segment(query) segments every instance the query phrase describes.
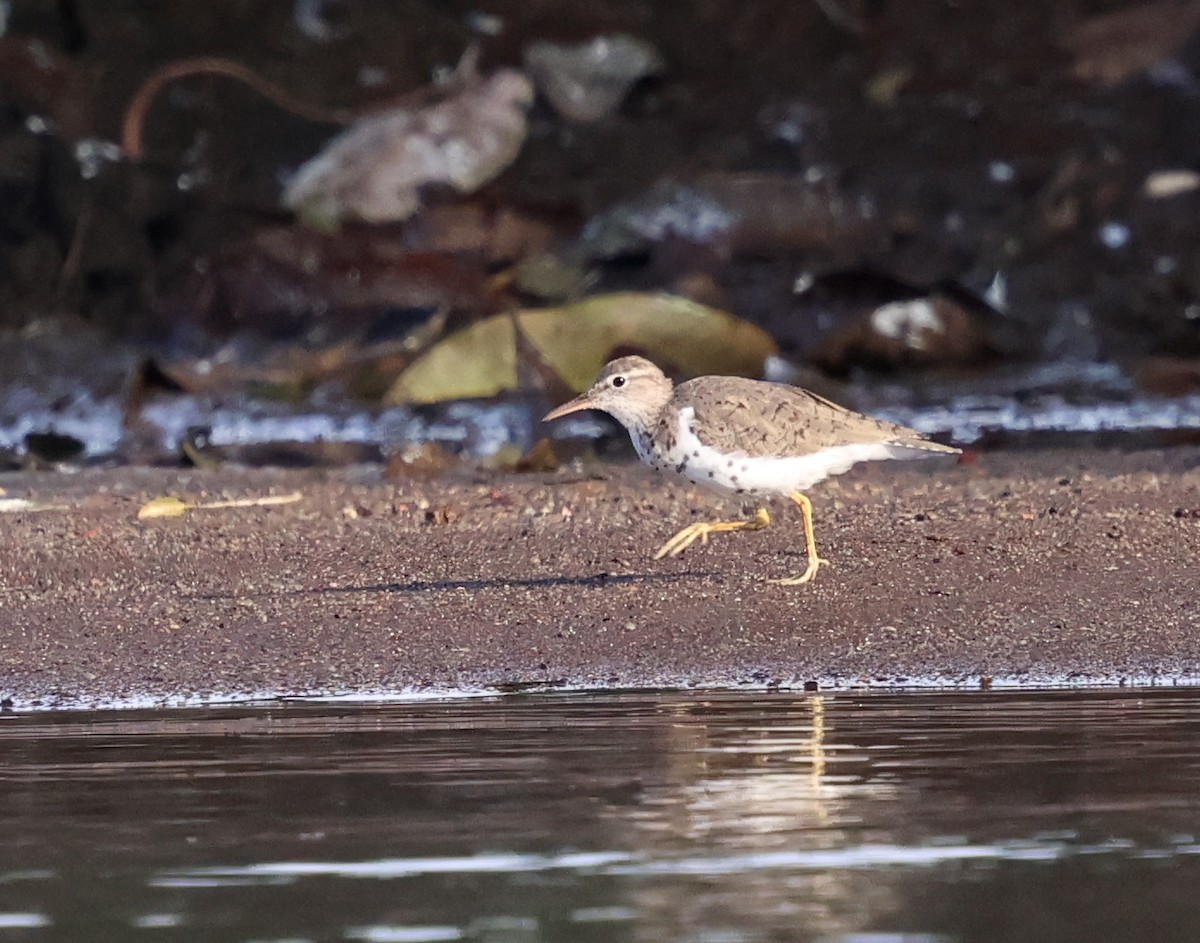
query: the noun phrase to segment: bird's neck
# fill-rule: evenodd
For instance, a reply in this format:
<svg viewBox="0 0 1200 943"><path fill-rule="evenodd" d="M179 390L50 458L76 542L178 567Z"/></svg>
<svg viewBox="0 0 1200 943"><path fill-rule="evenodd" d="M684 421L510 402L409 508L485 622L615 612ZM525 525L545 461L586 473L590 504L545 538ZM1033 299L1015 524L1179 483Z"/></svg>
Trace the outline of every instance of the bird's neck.
<svg viewBox="0 0 1200 943"><path fill-rule="evenodd" d="M622 423L630 435L635 440L641 438L645 439L651 436L657 423L657 416L639 414L637 415L624 417Z"/></svg>
<svg viewBox="0 0 1200 943"><path fill-rule="evenodd" d="M653 466L657 465L657 449L654 437L661 423L665 407L654 412L640 411L634 415L623 417L622 422L626 429L636 452L641 460Z"/></svg>
<svg viewBox="0 0 1200 943"><path fill-rule="evenodd" d="M634 408L628 410L626 415L621 418L622 423L632 436L649 436L653 434L662 419L663 413L668 407L673 393L673 387L669 382L659 387L644 391Z"/></svg>

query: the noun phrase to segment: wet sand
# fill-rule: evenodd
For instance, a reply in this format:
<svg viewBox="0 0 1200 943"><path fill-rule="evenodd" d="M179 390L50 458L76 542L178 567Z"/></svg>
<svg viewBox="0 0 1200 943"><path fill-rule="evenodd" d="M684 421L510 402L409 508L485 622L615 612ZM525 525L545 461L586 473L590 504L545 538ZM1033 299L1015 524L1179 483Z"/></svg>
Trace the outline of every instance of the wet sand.
<svg viewBox="0 0 1200 943"><path fill-rule="evenodd" d="M975 461L868 465L813 489L818 545L829 563L809 586L785 588L763 582L804 568L799 514L785 502L775 506L775 523L763 532L720 535L672 560L653 561L650 553L681 525L739 512L741 506L636 466L569 467L547 475L469 474L426 480L383 481L378 467L317 471L115 469L0 475L4 496L66 505L69 509L0 514L0 697L20 704L238 694L343 693L534 684L616 686L915 683L1180 681L1200 677L1200 449L1147 452L1049 451L980 455ZM303 499L287 506L193 511L180 518L138 521L137 510L149 498L170 493L194 501L293 492Z"/></svg>

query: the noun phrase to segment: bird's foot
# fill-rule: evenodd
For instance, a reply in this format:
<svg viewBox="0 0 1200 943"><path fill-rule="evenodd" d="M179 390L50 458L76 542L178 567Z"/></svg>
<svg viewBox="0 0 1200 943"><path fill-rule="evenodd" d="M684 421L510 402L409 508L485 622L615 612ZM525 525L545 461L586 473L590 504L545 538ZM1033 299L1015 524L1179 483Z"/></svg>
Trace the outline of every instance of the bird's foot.
<svg viewBox="0 0 1200 943"><path fill-rule="evenodd" d="M738 521L716 522L698 522L682 529L661 546L654 555L655 561L666 556L677 556L698 539L705 544L710 534L740 530L761 530L770 524L770 517L765 509L758 508L753 519Z"/></svg>
<svg viewBox="0 0 1200 943"><path fill-rule="evenodd" d="M829 561L813 556L809 560L806 570L801 574L792 577L777 579L770 579L766 582L776 585L787 586L801 585L807 583L813 579L821 565L829 566Z"/></svg>

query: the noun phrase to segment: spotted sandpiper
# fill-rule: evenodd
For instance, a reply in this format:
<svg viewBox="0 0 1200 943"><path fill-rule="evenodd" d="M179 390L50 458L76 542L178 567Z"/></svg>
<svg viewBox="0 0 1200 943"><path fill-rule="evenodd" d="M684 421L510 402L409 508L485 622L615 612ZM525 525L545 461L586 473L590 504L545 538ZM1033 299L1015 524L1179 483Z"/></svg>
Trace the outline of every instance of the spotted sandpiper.
<svg viewBox="0 0 1200 943"><path fill-rule="evenodd" d="M800 575L769 581L783 586L810 582L823 562L815 548L811 502L803 492L830 476L842 473L861 461L918 458L938 453L956 453L960 450L933 442L910 428L857 413L798 387L731 376L704 376L675 385L649 360L629 355L606 364L589 390L545 415L543 422L586 408L607 412L627 429L639 458L656 469L675 471L695 483L727 493L764 497L784 494L797 504L802 511L808 564ZM698 539L705 543L710 533L762 529L771 523L767 511L760 506L750 520L694 523L678 532L655 553L655 559L679 554Z"/></svg>

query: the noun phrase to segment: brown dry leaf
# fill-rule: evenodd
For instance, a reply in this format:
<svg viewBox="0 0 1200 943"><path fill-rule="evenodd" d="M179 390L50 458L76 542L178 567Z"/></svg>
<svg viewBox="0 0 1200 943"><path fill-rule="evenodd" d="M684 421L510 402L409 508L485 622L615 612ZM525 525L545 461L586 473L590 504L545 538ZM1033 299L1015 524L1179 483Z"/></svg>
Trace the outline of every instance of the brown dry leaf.
<svg viewBox="0 0 1200 943"><path fill-rule="evenodd" d="M229 344L227 357L205 359L194 377L165 376L172 371L160 360L156 379L192 390L195 382L221 389L259 377L269 383L314 380L319 383L339 358L354 359L368 348L397 341L414 350L428 341L420 336L431 324L430 311L482 316L505 308L504 298L492 279L492 249L477 253L497 232L481 235L474 245L434 252L413 250L406 231L374 226L346 226L335 236L295 225L266 227L232 242L168 286L159 294L159 311L173 323L223 339L239 334L252 344ZM421 227L435 214L427 213L421 217ZM265 348L253 341L270 340ZM470 217L483 225L483 215Z"/></svg>
<svg viewBox="0 0 1200 943"><path fill-rule="evenodd" d="M403 447L388 461L384 474L386 480L397 480L406 478L429 479L441 476L460 463L459 458L437 443L428 441L419 444L411 443Z"/></svg>
<svg viewBox="0 0 1200 943"><path fill-rule="evenodd" d="M555 451L552 441L547 437L542 437L523 455L515 462L514 471L527 473L556 471L561 466L561 461Z"/></svg>
<svg viewBox="0 0 1200 943"><path fill-rule="evenodd" d="M93 118L94 79L89 83L87 71L81 67L80 61L55 49L55 45L35 36L10 32L0 36L0 85L4 90L4 99L25 113L47 116L64 140L73 141L96 133Z"/></svg>
<svg viewBox="0 0 1200 943"><path fill-rule="evenodd" d="M453 257L461 264L469 260L480 259L490 267L505 263L513 263L530 255L551 251L568 227L558 220L539 216L536 212L508 206L497 207L484 196L454 202L431 205L394 237L408 252ZM371 240L378 242L388 230L371 229Z"/></svg>
<svg viewBox="0 0 1200 943"><path fill-rule="evenodd" d="M891 368L903 366L938 366L980 363L994 350L989 331L989 321L980 304L970 307L956 298L934 292L927 295L888 301L848 317L845 323L813 348L809 356L816 365L833 374L843 374L855 366L866 364Z"/></svg>
<svg viewBox="0 0 1200 943"><path fill-rule="evenodd" d="M462 77L461 88L449 98L421 108L401 107L364 118L334 138L319 154L300 167L285 189L281 202L307 221L322 228L335 227L342 219L351 218L377 223L401 221L415 214L421 205L420 188L430 184L444 184L461 193L470 193L500 174L517 157L527 131L526 110L534 99L530 81L519 71L504 69L483 80L471 74Z"/></svg>
<svg viewBox="0 0 1200 943"><path fill-rule="evenodd" d="M1195 0L1157 0L1091 17L1078 24L1061 43L1074 57L1073 73L1077 78L1110 87L1118 84L1177 54L1200 24L1200 3Z"/></svg>
<svg viewBox="0 0 1200 943"><path fill-rule="evenodd" d="M671 295L632 292L603 295L562 307L527 310L486 319L443 339L415 360L398 378L384 398L387 403L429 403L452 399L489 397L520 386L519 341L575 391L583 391L614 352L636 350L682 374L722 373L761 376L765 359L777 351L772 338L759 328L728 313Z"/></svg>
<svg viewBox="0 0 1200 943"><path fill-rule="evenodd" d="M1133 364L1132 374L1135 381L1142 390L1153 395L1169 397L1182 397L1200 394L1200 357L1160 356L1144 357Z"/></svg>
<svg viewBox="0 0 1200 943"><path fill-rule="evenodd" d="M576 249L584 258L609 259L642 252L669 241L712 247L725 254L813 250L831 252L850 258L859 256L866 247L884 244L889 237L881 218L852 192L829 180L812 183L794 174L763 172L738 173L711 172L689 180L661 180L643 193L595 215L584 228Z"/></svg>

